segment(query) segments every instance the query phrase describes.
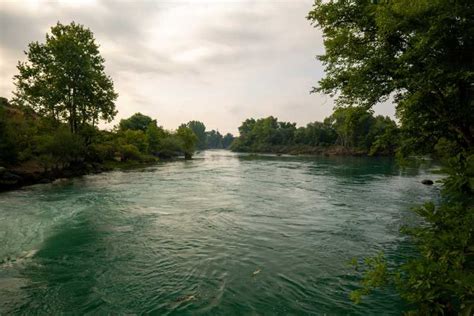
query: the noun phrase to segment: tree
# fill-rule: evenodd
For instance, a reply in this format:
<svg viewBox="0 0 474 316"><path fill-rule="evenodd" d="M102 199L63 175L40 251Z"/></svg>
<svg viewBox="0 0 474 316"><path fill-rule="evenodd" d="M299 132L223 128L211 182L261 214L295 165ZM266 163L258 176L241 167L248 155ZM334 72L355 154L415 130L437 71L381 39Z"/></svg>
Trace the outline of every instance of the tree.
<svg viewBox="0 0 474 316"><path fill-rule="evenodd" d="M184 124L177 129L176 135L182 142L182 150L184 153L185 159L191 159L193 154L195 150L198 139L198 138L192 130Z"/></svg>
<svg viewBox="0 0 474 316"><path fill-rule="evenodd" d="M419 257L408 259L400 266L389 269L382 256L366 260L367 272L363 280L361 289L352 294L356 301L375 287L388 283L397 284L402 297L416 306L418 314L471 314L474 309L474 157L473 153L474 137L474 53L474 2L468 0L452 1L448 0L420 1L405 0L373 1L350 0L344 1L329 1L317 0L307 19L322 29L326 51L324 55L318 57L325 67L326 75L314 91L337 95L337 106L358 104L367 109L393 95L401 125L403 152L429 153L441 141L454 145L453 155L445 163L447 176L443 183L442 199L437 207L431 202L415 210L426 221L420 226L403 230L412 238L419 251ZM375 142L382 142L382 137Z"/></svg>
<svg viewBox="0 0 474 316"><path fill-rule="evenodd" d="M154 120L150 117L142 114L140 113L135 113L135 114L128 118L129 119L124 119L120 120L119 127L120 130L140 130L144 132L146 131L149 125L153 123L156 125L156 120Z"/></svg>
<svg viewBox="0 0 474 316"><path fill-rule="evenodd" d="M15 134L8 118L7 109L10 106L7 98L0 97L0 163L12 164L16 162L18 157L17 146L15 142L14 136Z"/></svg>
<svg viewBox="0 0 474 316"><path fill-rule="evenodd" d="M38 155L46 168L47 168L48 163L52 163L56 169L62 169L69 166L70 162L76 162L84 158L85 150L84 140L79 135L71 133L65 126L57 129L52 133L40 135L37 138Z"/></svg>
<svg viewBox="0 0 474 316"><path fill-rule="evenodd" d="M399 130L395 122L388 117L384 117L379 115L380 116L375 117L375 120L370 132L370 137L372 141L370 147L369 155L384 154L394 154L399 146L399 139L400 135Z"/></svg>
<svg viewBox="0 0 474 316"><path fill-rule="evenodd" d="M212 130L210 132L206 132L206 148L213 149L219 149L223 148L223 138L221 134L218 131Z"/></svg>
<svg viewBox="0 0 474 316"><path fill-rule="evenodd" d="M183 149L184 145L182 139L176 135L167 133L167 134L160 142L158 153L158 157L168 159L173 157L178 156L183 152Z"/></svg>
<svg viewBox="0 0 474 316"><path fill-rule="evenodd" d="M51 33L46 35L45 43L34 42L30 43L26 52L27 61L18 63L19 74L14 77L16 88L14 102L30 107L43 116L49 116L60 122L68 122L71 133L76 133L81 125L88 124L96 125L100 119L108 121L112 120L116 113L114 102L118 95L114 91L112 79L104 73L104 59L100 54L92 32L83 26L73 22L68 25L64 25L59 22L51 28Z"/></svg>
<svg viewBox="0 0 474 316"><path fill-rule="evenodd" d="M197 137L197 148L201 150L206 149L207 147L207 140L206 129L205 124L199 121L191 121L186 124L186 126L192 130Z"/></svg>
<svg viewBox="0 0 474 316"><path fill-rule="evenodd" d="M222 142L223 148L227 149L228 148L229 148L234 140L234 136L230 133L228 133L223 137Z"/></svg>
<svg viewBox="0 0 474 316"><path fill-rule="evenodd" d="M148 144L146 135L143 131L139 130L125 130L125 131L118 134L119 136L118 141L122 144L130 144L134 146L136 148L142 153L147 153L148 149Z"/></svg>
<svg viewBox="0 0 474 316"><path fill-rule="evenodd" d="M156 155L160 150L160 146L162 142L162 141L165 137L166 136L164 130L160 127L157 126L156 121L153 121L153 122L149 124L146 130L146 136L148 144L148 150L151 154Z"/></svg>
<svg viewBox="0 0 474 316"><path fill-rule="evenodd" d="M414 145L433 143L442 136L456 142L464 149L474 146L474 105L473 101L474 91L474 55L472 51L474 46L473 25L474 4L471 0L451 1L447 0L427 1L396 0L388 1L328 1L316 0L313 9L308 15L308 19L323 30L326 53L318 57L325 67L326 76L313 91L339 95L336 102L339 106L358 104L369 108L378 102L386 100L393 95L397 105L397 114L407 135L415 139ZM433 149L422 146L426 150Z"/></svg>
<svg viewBox="0 0 474 316"><path fill-rule="evenodd" d="M239 127L240 135L232 145L232 150L256 152L294 152L298 152L298 146L311 150L307 147L325 147L333 145L341 145L350 149L356 149L361 152L375 154L393 154L398 143L396 139L398 128L395 122L389 118L380 116L374 118L372 111L359 107L349 107L345 108L337 108L331 116L325 119L323 123L319 122L308 123L306 127L296 128L296 123L282 122L272 116L258 120L248 119ZM377 142L376 147L372 147Z"/></svg>
<svg viewBox="0 0 474 316"><path fill-rule="evenodd" d="M254 118L245 120L239 128L240 135L236 141L232 143L232 150L241 151L250 151L255 152L264 151L271 151L274 146L293 145L295 140L296 123L282 122L272 116L256 120Z"/></svg>
<svg viewBox="0 0 474 316"><path fill-rule="evenodd" d="M305 127L298 128L295 132L295 142L300 144L304 144L312 146L326 146L335 144L338 136L336 132L333 127L326 123L314 122L310 123Z"/></svg>
<svg viewBox="0 0 474 316"><path fill-rule="evenodd" d="M128 161L133 160L138 161L142 160L142 155L139 150L135 145L126 143L125 144L121 144L118 148L119 148L120 158L121 161Z"/></svg>
<svg viewBox="0 0 474 316"><path fill-rule="evenodd" d="M331 116L325 120L326 124L330 124L338 134L338 141L342 146L350 148L357 148L365 150L369 149L373 140L373 136L371 132L372 127L375 121L372 111L369 111L362 107L347 107L345 108L337 108Z"/></svg>
<svg viewBox="0 0 474 316"><path fill-rule="evenodd" d="M246 137L251 133L256 123L256 120L252 118L250 119L246 119L238 129L241 136L245 138Z"/></svg>

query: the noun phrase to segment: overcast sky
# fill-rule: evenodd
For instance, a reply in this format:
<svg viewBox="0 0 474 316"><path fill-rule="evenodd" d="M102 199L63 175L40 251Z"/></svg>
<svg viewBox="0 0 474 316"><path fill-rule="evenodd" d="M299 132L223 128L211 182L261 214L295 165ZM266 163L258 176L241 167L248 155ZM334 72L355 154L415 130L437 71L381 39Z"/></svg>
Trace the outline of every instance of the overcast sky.
<svg viewBox="0 0 474 316"><path fill-rule="evenodd" d="M119 96L116 104L119 112L114 122L138 112L151 116L167 129L174 129L181 123L194 119L204 122L208 130L217 129L222 133L235 132L242 121L250 117L258 118L273 115L282 120L296 122L300 125L326 117L332 112L333 102L329 96L308 93L323 75L323 68L314 56L324 53L321 32L311 26L305 18L312 5L313 0L268 0L254 1L226 0L110 1L80 0L76 1L0 0L0 95L10 99L13 88L12 77L16 72L17 61L24 59L23 51L31 41L43 41L50 27L58 21L64 24L74 21L90 28L94 33L102 54L106 61L106 72L112 77ZM376 113L393 115L393 105L386 104L376 107Z"/></svg>

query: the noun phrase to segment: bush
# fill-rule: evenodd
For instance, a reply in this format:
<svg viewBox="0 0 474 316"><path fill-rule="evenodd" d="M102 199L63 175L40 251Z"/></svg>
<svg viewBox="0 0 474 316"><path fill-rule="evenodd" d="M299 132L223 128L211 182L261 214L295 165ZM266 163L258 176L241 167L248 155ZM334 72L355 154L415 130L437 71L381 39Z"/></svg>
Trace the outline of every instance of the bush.
<svg viewBox="0 0 474 316"><path fill-rule="evenodd" d="M97 143L89 146L88 151L88 160L94 162L103 162L109 160L113 160L115 157L115 146L109 143Z"/></svg>
<svg viewBox="0 0 474 316"><path fill-rule="evenodd" d="M162 128L157 126L155 122L152 122L148 127L146 131L146 138L148 146L148 152L153 155L156 155L159 151L160 144L162 139L165 137L165 133L163 129Z"/></svg>
<svg viewBox="0 0 474 316"><path fill-rule="evenodd" d="M188 127L184 126L180 126L177 131L176 136L180 139L182 144L182 148L181 149L184 154L186 159L190 159L192 156L196 148L196 146L198 139L195 133Z"/></svg>
<svg viewBox="0 0 474 316"><path fill-rule="evenodd" d="M65 167L72 162L84 159L85 155L85 150L86 148L83 139L78 135L71 133L66 127L61 127L55 131L50 135L44 135L36 137L37 148L39 156L47 157L50 156L55 167Z"/></svg>
<svg viewBox="0 0 474 316"><path fill-rule="evenodd" d="M119 149L120 155L122 161L127 161L131 160L140 161L142 156L138 148L131 144L123 144L125 145L121 145Z"/></svg>
<svg viewBox="0 0 474 316"><path fill-rule="evenodd" d="M119 134L119 141L122 145L127 144L133 145L139 152L143 153L147 153L148 147L148 143L146 135L143 131L139 130L127 130Z"/></svg>
<svg viewBox="0 0 474 316"><path fill-rule="evenodd" d="M183 144L181 139L173 135L170 135L162 139L160 145L158 149L158 156L162 158L169 158L177 156L183 151Z"/></svg>
<svg viewBox="0 0 474 316"><path fill-rule="evenodd" d="M5 164L12 164L16 163L18 156L18 149L15 143L14 133L12 127L8 119L7 114L6 108L9 104L7 99L3 98L0 98L0 163Z"/></svg>

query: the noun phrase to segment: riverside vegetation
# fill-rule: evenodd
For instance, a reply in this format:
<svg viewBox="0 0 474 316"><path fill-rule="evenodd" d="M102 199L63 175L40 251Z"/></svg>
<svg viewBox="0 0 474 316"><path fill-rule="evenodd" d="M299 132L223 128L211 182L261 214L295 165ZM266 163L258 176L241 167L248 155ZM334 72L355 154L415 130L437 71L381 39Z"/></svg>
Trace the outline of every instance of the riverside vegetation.
<svg viewBox="0 0 474 316"><path fill-rule="evenodd" d="M322 123L311 123L306 127L297 128L295 123L279 122L273 117L257 120L247 119L239 129L241 135L236 140L230 132L224 135L215 130L207 131L203 122L193 121L180 125L176 131L167 131L154 119L138 112L127 119L122 119L113 130L99 130L98 125L100 120L110 122L116 115L115 101L119 95L114 91L113 80L105 73L104 62L91 31L83 26L73 22L68 25L58 24L52 27L44 43L34 42L29 44L26 54L27 60L18 64L18 74L14 78L16 88L13 99L0 98L0 166L0 190L14 188L27 184L50 181L56 178L72 176L146 163L182 156L190 160L195 150L231 148L235 151L303 153L315 154L330 153L350 155L359 154L378 154L391 155L395 151L398 129L394 121L387 117L375 116L369 111L358 107L336 109L334 113Z"/></svg>
<svg viewBox="0 0 474 316"><path fill-rule="evenodd" d="M198 146L199 139L193 128L196 121L180 125L176 131L169 131L158 125L156 120L139 112L127 119L123 119L112 131L101 130L91 124L80 124L75 132L71 132L68 124L39 114L29 107L10 103L6 98L0 98L0 165L4 166L0 171L0 190L38 182L48 182L59 177L68 177L118 168L124 168L183 156L189 160L197 149L220 148L227 148L234 138L230 133L224 136L213 130L205 132L204 147Z"/></svg>
<svg viewBox="0 0 474 316"><path fill-rule="evenodd" d="M19 74L15 77L16 91L10 103L4 98L0 110L0 162L10 170L26 170L40 166L44 175L56 176L74 168L96 170L109 165L149 162L162 158L180 155L190 158L196 148L228 146L235 150L255 152L323 153L332 148L348 154L396 154L403 162L415 155L434 155L443 165L446 176L442 182L442 191L440 200L414 208L421 223L403 229L418 249L418 254L397 265L389 265L383 254L363 260L355 259L353 263L361 273L361 286L350 295L356 303L383 286L395 287L409 304L409 313L425 315L440 314L456 314L471 315L474 310L474 126L474 18L474 3L469 0L452 1L448 0L426 1L397 0L389 1L316 1L307 18L324 33L325 54L318 57L325 67L326 75L313 90L336 96L336 110L328 119L298 128L292 123L280 122L274 117L245 121L239 129L241 135L232 142L232 135L221 136L218 132L206 132L204 124L194 121L181 125L175 132L165 131L153 119L138 113L119 124L112 132L97 129L98 120L112 121L116 114L114 102L117 98L112 81L104 72L103 60L90 30L74 23L54 26L43 44L31 43L26 53L28 61L18 65ZM371 107L391 98L396 105L398 125L388 118L372 115ZM19 181L18 176L2 168L2 181L8 185Z"/></svg>
<svg viewBox="0 0 474 316"><path fill-rule="evenodd" d="M206 132L204 123L193 121L179 126L176 131L168 131L158 125L157 121L148 116L138 113L122 121L111 131L101 130L97 127L99 120L110 122L117 113L114 102L118 95L114 90L112 79L104 73L104 60L100 55L98 47L90 30L74 22L68 25L57 24L51 28L51 33L46 35L45 43L32 42L26 52L27 61L18 63L19 74L14 77L16 88L13 99L0 98L0 184L0 191L37 182L48 182L59 177L66 177L144 163L181 156L190 159L196 149L228 147L234 138L231 134L222 135L214 130Z"/></svg>
<svg viewBox="0 0 474 316"><path fill-rule="evenodd" d="M472 315L474 311L474 140L474 18L474 2L468 0L454 1L447 0L427 1L395 0L391 1L316 1L307 18L324 33L325 54L318 57L325 67L326 76L313 91L337 95L337 105L342 108L356 104L366 109L393 96L400 124L400 142L397 151L400 157L437 153L447 175L442 182L441 201L429 203L414 209L422 221L418 226L414 225L403 229L419 250L418 256L406 259L401 265L389 266L383 254L363 260L354 260L355 265L366 272L362 276L361 288L352 293L352 299L357 302L377 288L385 286L395 286L401 295L411 306L409 313L425 315Z"/></svg>
<svg viewBox="0 0 474 316"><path fill-rule="evenodd" d="M374 117L372 111L359 107L336 108L333 114L322 122L313 122L304 127L297 128L295 123L281 122L272 116L261 119L247 119L239 128L240 136L234 141L231 147L233 151L252 152L260 152L298 154L323 154L346 155L394 155L398 143L399 129L395 122L388 117L378 116Z"/></svg>

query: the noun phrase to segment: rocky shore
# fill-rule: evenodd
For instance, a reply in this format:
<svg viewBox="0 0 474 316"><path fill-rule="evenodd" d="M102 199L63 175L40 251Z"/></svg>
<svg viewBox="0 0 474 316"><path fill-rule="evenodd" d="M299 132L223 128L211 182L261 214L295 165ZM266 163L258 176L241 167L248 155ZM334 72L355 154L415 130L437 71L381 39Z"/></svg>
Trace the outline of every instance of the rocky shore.
<svg viewBox="0 0 474 316"><path fill-rule="evenodd" d="M20 188L24 186L42 183L49 183L61 178L70 178L95 173L99 173L104 171L111 170L111 168L107 168L102 165L96 164L78 164L72 165L66 168L58 169L44 170L31 163L11 168L0 167L0 192L16 189Z"/></svg>

